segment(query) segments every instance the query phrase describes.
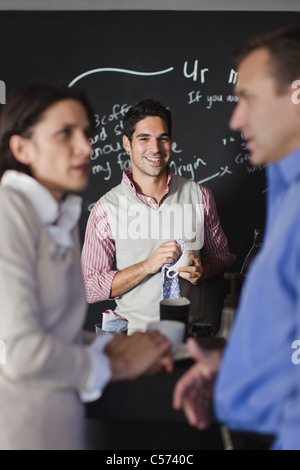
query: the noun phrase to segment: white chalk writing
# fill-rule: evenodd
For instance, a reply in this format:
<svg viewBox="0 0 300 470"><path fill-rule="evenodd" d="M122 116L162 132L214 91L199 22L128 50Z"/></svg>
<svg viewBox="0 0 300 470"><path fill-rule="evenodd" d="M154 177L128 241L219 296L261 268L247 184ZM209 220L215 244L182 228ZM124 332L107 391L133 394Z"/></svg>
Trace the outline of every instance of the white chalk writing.
<svg viewBox="0 0 300 470"><path fill-rule="evenodd" d="M107 161L104 165L96 164L98 165L93 165L91 169L93 175L100 174L98 173L103 173L105 174L104 179L106 181L111 179L112 173L111 169L110 162Z"/></svg>
<svg viewBox="0 0 300 470"><path fill-rule="evenodd" d="M164 70L153 72L143 72L125 69L117 68L99 68L91 70L88 71L83 73L75 78L69 83L69 87L71 87L80 80L92 74L94 74L102 72L115 72L128 74L142 76L154 76L164 74L172 71L175 69L172 67L169 68Z"/></svg>

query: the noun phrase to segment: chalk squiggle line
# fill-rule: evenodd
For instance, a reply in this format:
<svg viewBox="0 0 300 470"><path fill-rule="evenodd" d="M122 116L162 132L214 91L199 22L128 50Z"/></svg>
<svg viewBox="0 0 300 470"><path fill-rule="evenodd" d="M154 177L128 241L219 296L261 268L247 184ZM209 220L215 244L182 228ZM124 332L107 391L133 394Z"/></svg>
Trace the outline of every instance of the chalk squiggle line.
<svg viewBox="0 0 300 470"><path fill-rule="evenodd" d="M220 172L217 173L206 178L199 181L198 180L198 184L201 184L214 178L219 176L220 174Z"/></svg>
<svg viewBox="0 0 300 470"><path fill-rule="evenodd" d="M130 74L134 75L145 76L153 76L162 74L170 72L174 70L174 66L169 68L161 71L153 72L142 72L129 70L125 69L115 68L100 68L91 70L84 73L78 76L72 80L68 86L71 87L77 82L83 78L89 75L100 72L117 72Z"/></svg>

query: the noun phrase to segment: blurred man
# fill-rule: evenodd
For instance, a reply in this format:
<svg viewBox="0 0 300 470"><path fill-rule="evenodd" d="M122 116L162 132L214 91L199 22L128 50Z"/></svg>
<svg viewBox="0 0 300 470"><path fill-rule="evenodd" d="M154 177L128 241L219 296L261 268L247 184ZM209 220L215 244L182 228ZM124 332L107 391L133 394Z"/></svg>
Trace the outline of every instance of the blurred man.
<svg viewBox="0 0 300 470"><path fill-rule="evenodd" d="M211 400L213 396L215 413L219 421L226 424L231 431L246 431L244 435L231 432L233 442L242 436L242 448L300 449L300 366L293 359L300 335L300 107L299 103L300 55L300 27L283 29L253 38L239 52L236 57L235 67L240 74L236 90L239 100L230 122L231 129L241 131L251 154L251 162L256 165L267 165L268 188L266 232L262 250L251 267L245 286L234 326L222 360L220 351L202 351L193 339L189 341L190 353L197 362L178 382L174 391L174 408L183 407L190 423L201 429L209 425Z"/></svg>

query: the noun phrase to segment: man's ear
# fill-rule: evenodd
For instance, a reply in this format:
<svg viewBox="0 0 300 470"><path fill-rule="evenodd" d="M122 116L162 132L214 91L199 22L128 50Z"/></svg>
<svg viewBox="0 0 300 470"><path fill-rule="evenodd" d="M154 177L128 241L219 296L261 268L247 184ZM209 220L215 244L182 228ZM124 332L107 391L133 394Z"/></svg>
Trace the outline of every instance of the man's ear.
<svg viewBox="0 0 300 470"><path fill-rule="evenodd" d="M123 135L123 146L125 150L129 153L130 153L131 147L130 141L129 140L127 136L125 135Z"/></svg>
<svg viewBox="0 0 300 470"><path fill-rule="evenodd" d="M29 140L19 135L14 134L16 135L12 135L9 141L9 146L12 153L16 159L17 160L21 163L27 165L31 163L29 148L30 143Z"/></svg>

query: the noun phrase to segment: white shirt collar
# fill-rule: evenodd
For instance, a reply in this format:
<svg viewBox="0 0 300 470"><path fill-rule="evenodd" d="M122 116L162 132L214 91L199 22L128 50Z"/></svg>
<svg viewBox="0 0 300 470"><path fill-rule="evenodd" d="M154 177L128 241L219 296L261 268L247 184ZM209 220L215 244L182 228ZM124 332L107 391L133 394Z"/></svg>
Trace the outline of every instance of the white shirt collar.
<svg viewBox="0 0 300 470"><path fill-rule="evenodd" d="M1 180L1 185L11 187L24 194L29 199L35 210L41 222L44 226L57 245L66 248L73 247L73 242L71 234L72 230L77 223L80 217L81 211L82 197L74 195L69 195L59 204L48 190L36 180L27 174L12 170L7 170L4 174Z"/></svg>

